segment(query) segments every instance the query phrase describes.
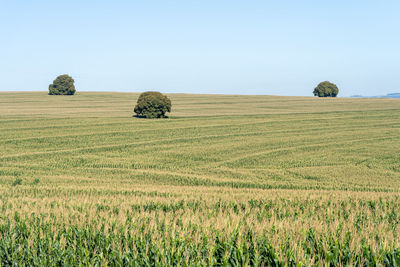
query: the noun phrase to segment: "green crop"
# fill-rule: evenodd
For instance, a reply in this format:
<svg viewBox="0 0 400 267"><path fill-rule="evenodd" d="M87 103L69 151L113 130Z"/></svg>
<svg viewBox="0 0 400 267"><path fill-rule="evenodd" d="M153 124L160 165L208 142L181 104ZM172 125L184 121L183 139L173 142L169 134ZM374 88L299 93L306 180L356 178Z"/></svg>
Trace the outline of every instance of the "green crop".
<svg viewBox="0 0 400 267"><path fill-rule="evenodd" d="M52 97L36 91L32 93L0 93L0 266L18 265L25 266L86 265L93 266L376 266L400 266L400 236L400 101L393 99L323 99L300 97L254 96L168 95L174 108L168 119L148 120L131 117L138 94L122 93L80 93L76 95Z"/></svg>

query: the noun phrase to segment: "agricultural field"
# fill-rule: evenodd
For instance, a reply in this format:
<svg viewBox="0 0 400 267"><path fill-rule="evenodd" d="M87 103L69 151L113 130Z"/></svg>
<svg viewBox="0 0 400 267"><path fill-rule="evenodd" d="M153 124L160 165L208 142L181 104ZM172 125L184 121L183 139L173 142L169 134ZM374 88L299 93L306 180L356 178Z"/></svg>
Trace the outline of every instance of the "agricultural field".
<svg viewBox="0 0 400 267"><path fill-rule="evenodd" d="M400 99L373 99L214 95L169 94L173 104L170 118L150 120L132 117L138 93L81 92L73 96L50 96L43 92L0 93L0 266L108 265L127 266L366 266L400 266Z"/></svg>

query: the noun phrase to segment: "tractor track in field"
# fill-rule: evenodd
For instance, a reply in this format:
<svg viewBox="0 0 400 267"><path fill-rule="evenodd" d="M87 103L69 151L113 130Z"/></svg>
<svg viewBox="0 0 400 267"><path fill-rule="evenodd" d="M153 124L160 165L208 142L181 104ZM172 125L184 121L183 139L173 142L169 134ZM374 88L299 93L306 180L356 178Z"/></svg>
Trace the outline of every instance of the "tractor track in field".
<svg viewBox="0 0 400 267"><path fill-rule="evenodd" d="M337 141L319 143L315 143L308 145L303 145L288 147L266 150L258 151L253 153L240 156L217 162L205 165L203 168L217 167L224 164L234 162L236 161L250 158L273 153L278 152L294 151L298 149L304 148L319 147L342 144L370 141L393 139L400 139L400 136L396 135L397 136L383 137L369 138L359 139L355 139L337 142Z"/></svg>
<svg viewBox="0 0 400 267"><path fill-rule="evenodd" d="M170 143L176 141L185 141L218 138L222 138L236 136L252 136L256 135L265 134L265 131L258 131L256 132L250 132L239 134L231 133L233 134L219 135L211 135L195 137L179 138L166 138L159 140L153 140L138 142L127 143L123 144L105 145L88 147L69 149L62 150L40 151L28 153L9 155L0 157L0 161L3 160L25 157L44 155L60 154L77 152L81 151L92 152L106 150L110 148L120 148L144 145L149 144L155 144L159 143L161 144ZM225 161L213 163L217 165L239 160L246 157L251 157L274 152L298 149L302 147L315 147L322 146L328 144L336 144L356 142L377 140L381 139L383 140L396 138L400 138L397 134L396 136L381 138L383 137L376 138L372 138L349 140L337 142L327 142L315 144L316 143L306 146L303 145L286 148L281 148L265 151L265 150L235 158L231 158ZM352 131L355 129L351 129Z"/></svg>

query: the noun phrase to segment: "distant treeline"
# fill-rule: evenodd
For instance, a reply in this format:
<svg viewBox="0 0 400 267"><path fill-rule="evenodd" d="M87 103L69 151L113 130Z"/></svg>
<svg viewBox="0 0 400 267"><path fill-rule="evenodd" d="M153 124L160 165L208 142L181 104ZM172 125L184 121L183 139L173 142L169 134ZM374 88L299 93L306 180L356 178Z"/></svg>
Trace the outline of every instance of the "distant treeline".
<svg viewBox="0 0 400 267"><path fill-rule="evenodd" d="M353 95L350 97L366 98L400 98L400 93L389 93L391 94L387 94L382 96L367 96L357 95Z"/></svg>

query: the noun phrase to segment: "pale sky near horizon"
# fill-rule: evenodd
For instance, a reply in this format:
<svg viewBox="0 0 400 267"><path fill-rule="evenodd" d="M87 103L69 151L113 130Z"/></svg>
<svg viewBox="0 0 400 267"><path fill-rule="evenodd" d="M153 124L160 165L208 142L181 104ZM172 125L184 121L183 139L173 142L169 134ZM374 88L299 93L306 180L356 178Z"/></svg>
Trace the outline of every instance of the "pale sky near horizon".
<svg viewBox="0 0 400 267"><path fill-rule="evenodd" d="M158 90L162 92L292 95L311 96L313 88L320 82L328 80L337 84L340 91L338 96L363 95L380 95L400 91L400 1L343 1L265 1L257 0L237 1L233 0L171 1L138 0L92 1L44 1L0 0L0 91L27 90L47 90L50 83L60 74L70 74L75 79L77 91L133 91Z"/></svg>

